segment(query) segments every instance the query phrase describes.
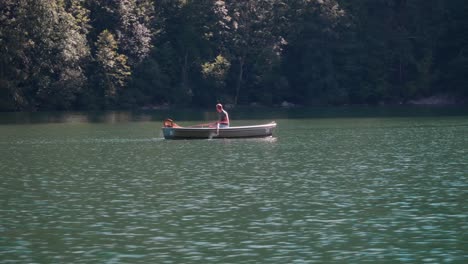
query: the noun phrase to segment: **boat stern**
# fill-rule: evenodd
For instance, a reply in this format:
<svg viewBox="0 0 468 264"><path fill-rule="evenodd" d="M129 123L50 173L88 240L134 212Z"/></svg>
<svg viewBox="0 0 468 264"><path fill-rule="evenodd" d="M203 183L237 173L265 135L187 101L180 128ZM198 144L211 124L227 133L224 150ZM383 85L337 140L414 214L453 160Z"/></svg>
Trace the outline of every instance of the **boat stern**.
<svg viewBox="0 0 468 264"><path fill-rule="evenodd" d="M171 127L163 127L162 129L163 135L165 139L172 139L174 136L174 129Z"/></svg>

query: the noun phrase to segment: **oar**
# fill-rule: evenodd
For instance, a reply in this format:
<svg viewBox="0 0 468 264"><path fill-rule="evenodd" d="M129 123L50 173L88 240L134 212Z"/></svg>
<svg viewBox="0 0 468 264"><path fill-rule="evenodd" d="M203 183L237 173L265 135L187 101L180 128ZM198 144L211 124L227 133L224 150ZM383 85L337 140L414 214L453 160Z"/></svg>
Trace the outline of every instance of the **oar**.
<svg viewBox="0 0 468 264"><path fill-rule="evenodd" d="M207 127L211 127L215 124L213 123L207 123L205 124L201 124L189 126L190 127L195 127L193 128L202 127L200 128Z"/></svg>

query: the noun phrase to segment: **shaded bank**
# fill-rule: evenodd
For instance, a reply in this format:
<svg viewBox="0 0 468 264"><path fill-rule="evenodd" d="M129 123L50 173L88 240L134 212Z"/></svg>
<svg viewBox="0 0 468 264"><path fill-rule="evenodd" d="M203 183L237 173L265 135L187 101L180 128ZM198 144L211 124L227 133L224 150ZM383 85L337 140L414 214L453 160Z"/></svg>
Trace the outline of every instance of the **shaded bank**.
<svg viewBox="0 0 468 264"><path fill-rule="evenodd" d="M239 120L264 120L287 119L320 118L327 118L366 117L370 118L379 117L399 117L450 116L468 116L468 105L438 106L405 105L397 105L393 106L350 106L328 107L296 107L292 108L252 107L236 107L228 111L234 124ZM217 120L216 112L212 109L204 108L169 108L162 110L115 111L101 111L79 112L62 111L44 112L6 112L0 113L0 124L30 124L53 123L108 123L131 122L149 122L162 123L164 119L170 118L177 122L185 121L183 122L212 121Z"/></svg>

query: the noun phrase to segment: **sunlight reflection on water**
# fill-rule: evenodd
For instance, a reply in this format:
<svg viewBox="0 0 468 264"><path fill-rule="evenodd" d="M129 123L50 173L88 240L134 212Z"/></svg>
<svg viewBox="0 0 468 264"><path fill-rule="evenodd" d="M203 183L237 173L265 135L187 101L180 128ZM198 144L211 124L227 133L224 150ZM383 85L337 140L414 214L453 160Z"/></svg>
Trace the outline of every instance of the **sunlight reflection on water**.
<svg viewBox="0 0 468 264"><path fill-rule="evenodd" d="M467 177L467 121L451 121L458 125L432 126L430 120L327 120L278 120L279 128L273 137L258 139L230 139L169 141L159 137L153 123L143 123L138 129L132 128L137 124L76 126L29 126L0 139L0 168L2 172L1 195L0 251L3 261L30 263L267 263L350 263L373 262L441 263L446 262L461 263L466 256L464 231L468 228L466 199Z"/></svg>

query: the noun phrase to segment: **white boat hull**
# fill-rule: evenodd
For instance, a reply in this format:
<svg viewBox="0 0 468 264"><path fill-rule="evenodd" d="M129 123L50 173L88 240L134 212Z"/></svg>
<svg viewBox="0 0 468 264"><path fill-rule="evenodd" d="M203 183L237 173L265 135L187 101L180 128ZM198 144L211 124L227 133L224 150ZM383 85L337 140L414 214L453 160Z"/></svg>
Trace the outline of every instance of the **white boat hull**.
<svg viewBox="0 0 468 264"><path fill-rule="evenodd" d="M261 125L245 126L236 126L224 128L198 127L162 127L163 134L165 139L199 139L222 138L243 138L260 137L264 137L271 136L276 126L275 122L270 123Z"/></svg>

